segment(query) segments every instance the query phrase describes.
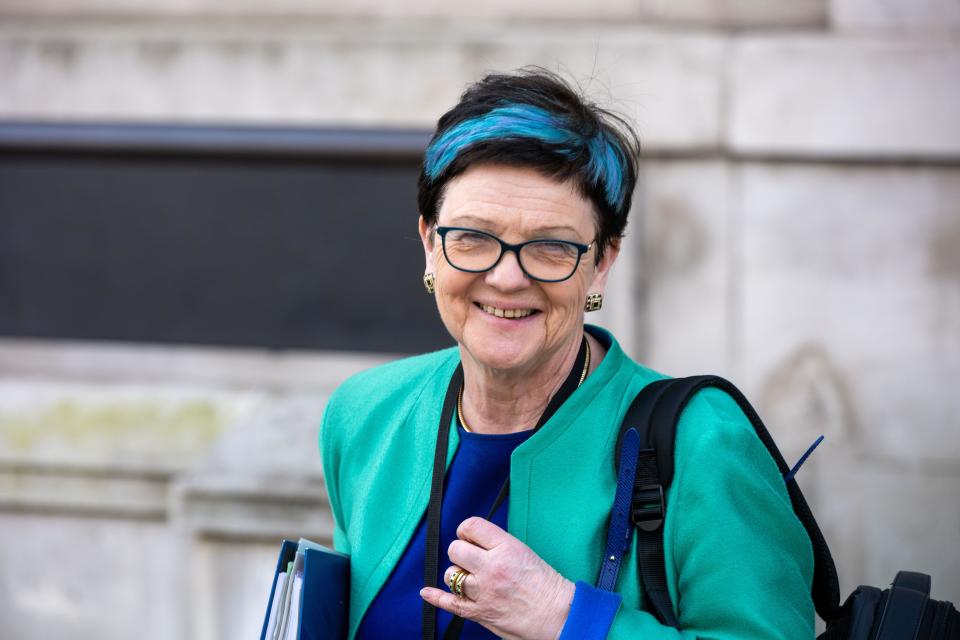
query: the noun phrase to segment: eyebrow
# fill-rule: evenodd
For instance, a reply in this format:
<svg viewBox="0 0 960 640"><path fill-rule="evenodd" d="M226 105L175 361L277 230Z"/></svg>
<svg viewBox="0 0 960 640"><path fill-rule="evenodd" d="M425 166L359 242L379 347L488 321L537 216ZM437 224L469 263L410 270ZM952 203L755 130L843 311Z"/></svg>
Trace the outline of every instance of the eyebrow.
<svg viewBox="0 0 960 640"><path fill-rule="evenodd" d="M454 216L449 226L458 226L462 224L471 224L476 225L482 230L490 229L494 226L487 220L467 214L463 215ZM540 227L532 230L536 235L560 232L567 232L577 236L578 230L573 227L566 225Z"/></svg>

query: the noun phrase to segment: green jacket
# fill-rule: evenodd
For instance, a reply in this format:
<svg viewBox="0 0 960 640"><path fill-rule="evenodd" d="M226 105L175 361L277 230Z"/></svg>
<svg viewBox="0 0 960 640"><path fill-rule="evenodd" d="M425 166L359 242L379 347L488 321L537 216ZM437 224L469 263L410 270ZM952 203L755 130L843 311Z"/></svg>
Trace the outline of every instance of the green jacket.
<svg viewBox="0 0 960 640"><path fill-rule="evenodd" d="M813 569L812 548L804 530L794 514L780 472L735 402L717 389L700 391L682 414L675 449L675 477L669 492L664 541L669 592L684 631L664 627L638 606L641 601L633 548L624 560L617 588L624 598L608 637L614 639L716 638L720 639L813 638L814 610L810 595ZM325 476L334 523L334 546L351 556L350 638L354 636L362 616L391 573L427 507L438 421L447 385L459 361L459 350L453 348L391 363L353 376L336 390L325 409L320 439ZM609 333L590 326L591 332L610 347L602 362L541 429L513 452L511 463L508 530L568 579L595 583L602 560L616 481L612 459L616 437L624 411L641 388L662 376L630 360ZM448 462L460 442L455 429L451 431Z"/></svg>

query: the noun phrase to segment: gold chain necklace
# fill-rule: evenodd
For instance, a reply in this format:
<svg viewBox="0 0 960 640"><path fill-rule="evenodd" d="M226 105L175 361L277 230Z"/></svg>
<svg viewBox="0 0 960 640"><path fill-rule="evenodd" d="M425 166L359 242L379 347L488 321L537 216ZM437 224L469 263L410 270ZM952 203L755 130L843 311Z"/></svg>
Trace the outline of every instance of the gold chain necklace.
<svg viewBox="0 0 960 640"><path fill-rule="evenodd" d="M464 385L462 384L458 392L457 401L457 413L460 424L466 432L471 432L471 431L464 419L462 408L462 404ZM589 370L591 358L591 353L589 341L585 341L586 350L584 366L577 386L582 385Z"/></svg>

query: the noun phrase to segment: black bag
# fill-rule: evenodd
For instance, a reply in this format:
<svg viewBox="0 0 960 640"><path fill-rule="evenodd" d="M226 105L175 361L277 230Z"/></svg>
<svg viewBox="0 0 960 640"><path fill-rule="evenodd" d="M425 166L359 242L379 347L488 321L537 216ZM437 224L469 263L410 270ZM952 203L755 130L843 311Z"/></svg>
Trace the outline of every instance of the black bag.
<svg viewBox="0 0 960 640"><path fill-rule="evenodd" d="M639 435L640 449L637 459L630 516L636 532L638 570L648 610L663 624L679 628L667 591L663 545L663 523L666 516L666 496L673 479L675 431L681 413L694 394L707 387L716 387L730 395L739 405L784 476L794 511L810 537L815 559L812 593L815 610L828 626L818 640L960 640L960 615L950 602L929 599L930 577L924 574L900 571L889 589L882 591L876 587L860 586L840 605L839 583L835 565L825 540L786 462L758 415L740 391L730 381L714 376L696 376L687 378L658 380L643 388L625 414L616 447L616 470L621 471L621 451L625 434L632 429Z"/></svg>

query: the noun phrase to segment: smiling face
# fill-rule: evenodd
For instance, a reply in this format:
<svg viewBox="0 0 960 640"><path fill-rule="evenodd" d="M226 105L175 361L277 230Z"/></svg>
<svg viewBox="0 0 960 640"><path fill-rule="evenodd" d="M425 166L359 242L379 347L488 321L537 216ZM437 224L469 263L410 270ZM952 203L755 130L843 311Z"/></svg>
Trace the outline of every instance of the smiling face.
<svg viewBox="0 0 960 640"><path fill-rule="evenodd" d="M450 266L443 255L439 235L420 218L420 232L425 251L426 270L436 276L436 299L442 322L461 347L463 355L482 367L498 371L533 374L578 348L581 338L586 294L603 292L609 270L617 255L616 247L608 247L601 262L596 264L596 246L584 254L574 275L562 282L547 283L529 279L520 268L515 253L506 252L494 268L484 273L465 273ZM466 227L492 233L510 244L537 239L565 240L588 244L595 241L596 227L594 207L568 183L559 183L531 169L478 164L449 182L437 218L437 226Z"/></svg>

